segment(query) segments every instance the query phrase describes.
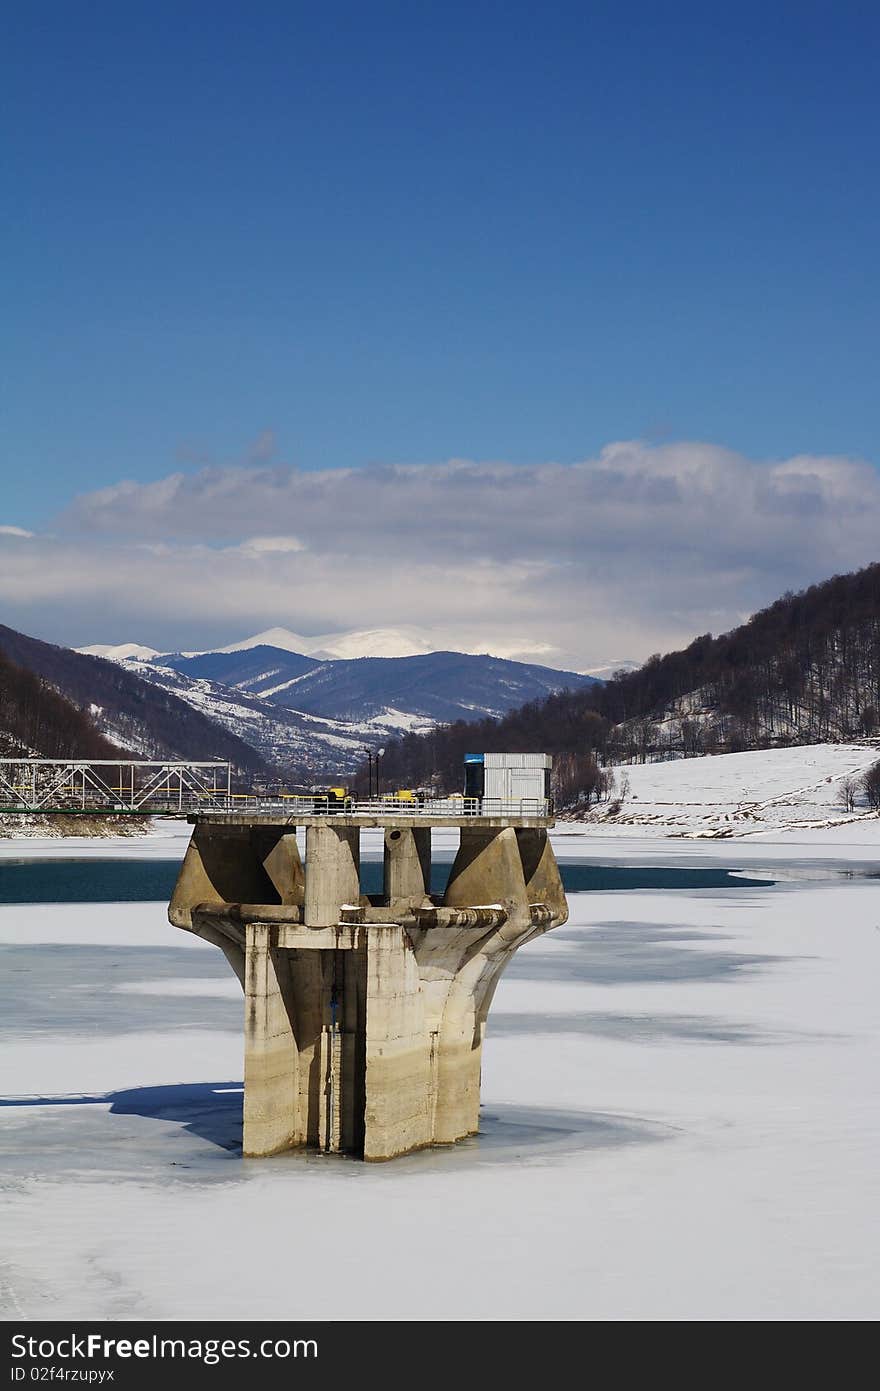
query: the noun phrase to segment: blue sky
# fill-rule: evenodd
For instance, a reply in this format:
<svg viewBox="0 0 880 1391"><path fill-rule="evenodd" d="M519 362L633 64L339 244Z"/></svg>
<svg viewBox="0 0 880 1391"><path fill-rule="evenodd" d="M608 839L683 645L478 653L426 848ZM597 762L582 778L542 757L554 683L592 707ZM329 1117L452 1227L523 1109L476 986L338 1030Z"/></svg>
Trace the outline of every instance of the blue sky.
<svg viewBox="0 0 880 1391"><path fill-rule="evenodd" d="M202 468L293 466L302 471L475 460L529 467L595 458L612 441L704 441L759 462L828 454L880 464L877 376L877 102L880 11L872 4L457 4L137 3L37 3L7 15L3 78L9 211L2 232L5 293L2 525L63 532L71 498L130 479L142 484Z"/></svg>

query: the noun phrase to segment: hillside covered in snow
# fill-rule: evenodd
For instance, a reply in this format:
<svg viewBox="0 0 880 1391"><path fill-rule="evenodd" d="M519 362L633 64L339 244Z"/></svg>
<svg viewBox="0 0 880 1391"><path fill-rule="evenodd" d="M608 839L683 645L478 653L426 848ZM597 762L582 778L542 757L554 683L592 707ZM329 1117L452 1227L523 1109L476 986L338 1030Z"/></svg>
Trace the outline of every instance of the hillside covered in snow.
<svg viewBox="0 0 880 1391"><path fill-rule="evenodd" d="M606 801L560 813L560 820L587 823L591 838L626 833L703 838L753 837L766 834L849 825L862 819L877 823L878 816L860 785L863 777L880 759L880 740L856 744L824 744L672 760L617 768Z"/></svg>

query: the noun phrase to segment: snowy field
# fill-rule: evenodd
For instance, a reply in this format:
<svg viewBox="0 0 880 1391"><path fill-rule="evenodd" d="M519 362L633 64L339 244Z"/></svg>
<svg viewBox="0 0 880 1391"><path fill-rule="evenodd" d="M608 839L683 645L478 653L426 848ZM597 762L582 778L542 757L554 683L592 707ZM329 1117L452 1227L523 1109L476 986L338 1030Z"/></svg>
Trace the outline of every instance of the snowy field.
<svg viewBox="0 0 880 1391"><path fill-rule="evenodd" d="M872 816L863 793L858 792L853 816L840 802L841 787L847 778L859 779L880 757L880 744L876 742L857 744L823 744L619 767L613 769L619 796L626 788L619 814L609 817L605 805L591 813L593 836L619 835L632 826L639 835L653 830L655 834L713 838L773 834L804 829L821 829Z"/></svg>
<svg viewBox="0 0 880 1391"><path fill-rule="evenodd" d="M600 841L592 828L561 828L555 839L562 858L672 866L712 863L767 881L756 887L571 894L571 923L522 949L497 991L484 1052L482 1134L471 1141L378 1166L315 1155L241 1160L241 994L219 952L166 925L164 904L33 905L0 908L0 1030L0 1315L14 1318L697 1319L870 1319L880 1313L880 1128L877 984L880 945L880 824L876 818L829 831L791 831L775 840L715 841L626 837Z"/></svg>

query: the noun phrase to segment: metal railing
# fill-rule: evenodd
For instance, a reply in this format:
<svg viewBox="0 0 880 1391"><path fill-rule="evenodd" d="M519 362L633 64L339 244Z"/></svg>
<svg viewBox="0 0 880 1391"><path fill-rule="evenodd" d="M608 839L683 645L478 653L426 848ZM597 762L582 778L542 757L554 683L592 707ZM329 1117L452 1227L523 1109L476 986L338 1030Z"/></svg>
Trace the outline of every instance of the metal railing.
<svg viewBox="0 0 880 1391"><path fill-rule="evenodd" d="M280 813L287 817L341 814L347 816L379 817L396 815L416 818L513 816L518 817L544 817L552 814L552 804L549 799L524 799L510 801L494 798L466 798L461 796L427 799L406 799L391 795L365 800L351 797L336 799L323 795L279 794L275 795L231 794L227 807L213 806L205 810L263 814Z"/></svg>

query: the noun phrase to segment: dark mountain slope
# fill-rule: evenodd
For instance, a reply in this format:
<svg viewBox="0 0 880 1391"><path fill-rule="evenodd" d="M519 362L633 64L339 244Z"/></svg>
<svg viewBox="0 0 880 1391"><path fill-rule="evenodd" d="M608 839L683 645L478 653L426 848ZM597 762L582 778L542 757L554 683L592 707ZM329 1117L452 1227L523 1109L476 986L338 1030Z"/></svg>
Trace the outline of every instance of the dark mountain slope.
<svg viewBox="0 0 880 1391"><path fill-rule="evenodd" d="M294 685L270 698L275 701L308 713L346 719L368 719L388 707L444 722L474 713L501 714L525 701L563 689L596 685L594 677L482 655L471 655L452 652L439 652L401 658L363 658L328 662L299 678Z"/></svg>
<svg viewBox="0 0 880 1391"><path fill-rule="evenodd" d="M120 750L99 732L92 720L39 677L0 653L0 757L28 756L94 758L120 757Z"/></svg>
<svg viewBox="0 0 880 1391"><path fill-rule="evenodd" d="M478 714L498 715L530 699L563 689L594 685L595 677L481 655L441 652L398 658L357 658L322 662L263 645L245 652L208 654L195 658L159 658L156 663L187 676L205 678L263 697L282 707L324 717L362 722L391 709L441 722Z"/></svg>
<svg viewBox="0 0 880 1391"><path fill-rule="evenodd" d="M255 750L171 693L159 689L117 663L39 641L0 625L0 653L54 687L79 711L85 713L103 733L113 738L133 757L227 759L238 768L255 772L264 770L263 760Z"/></svg>

